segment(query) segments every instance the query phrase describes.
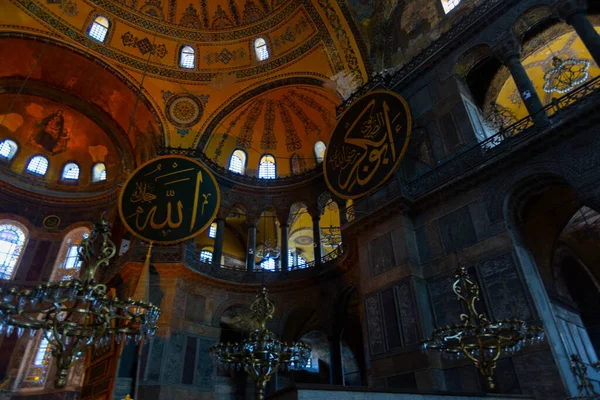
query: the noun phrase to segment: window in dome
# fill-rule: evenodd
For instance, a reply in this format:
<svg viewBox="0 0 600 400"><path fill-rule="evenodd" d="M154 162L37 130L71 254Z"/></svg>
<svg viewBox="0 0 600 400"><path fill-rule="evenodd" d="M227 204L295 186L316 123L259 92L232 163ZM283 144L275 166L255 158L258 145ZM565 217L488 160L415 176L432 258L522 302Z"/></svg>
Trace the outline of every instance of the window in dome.
<svg viewBox="0 0 600 400"><path fill-rule="evenodd" d="M202 250L200 254L200 262L205 263L212 263L212 259L213 253L210 251L206 250Z"/></svg>
<svg viewBox="0 0 600 400"><path fill-rule="evenodd" d="M257 38L254 43L255 50L256 56L258 61L263 61L268 59L269 57L269 52L267 44L264 38Z"/></svg>
<svg viewBox="0 0 600 400"><path fill-rule="evenodd" d="M106 38L110 25L108 19L105 17L100 15L95 18L87 34L92 38L100 42L104 42Z"/></svg>
<svg viewBox="0 0 600 400"><path fill-rule="evenodd" d="M26 236L25 231L9 221L0 221L0 279L12 279L14 273L20 259L20 256L24 248Z"/></svg>
<svg viewBox="0 0 600 400"><path fill-rule="evenodd" d="M315 144L314 149L317 162L318 163L322 163L324 159L325 156L326 146L322 141L319 141Z"/></svg>
<svg viewBox="0 0 600 400"><path fill-rule="evenodd" d="M276 169L275 158L270 155L264 155L261 159L259 167L258 175L259 179L276 179Z"/></svg>
<svg viewBox="0 0 600 400"><path fill-rule="evenodd" d="M0 158L5 158L3 159L11 160L15 154L18 149L18 146L14 141L7 139L0 142Z"/></svg>
<svg viewBox="0 0 600 400"><path fill-rule="evenodd" d="M447 14L460 4L461 0L441 0L442 5L445 13Z"/></svg>
<svg viewBox="0 0 600 400"><path fill-rule="evenodd" d="M69 180L74 181L79 179L79 176L80 170L78 165L74 163L68 163L64 166L62 176L63 181L64 180Z"/></svg>
<svg viewBox="0 0 600 400"><path fill-rule="evenodd" d="M107 180L107 175L106 168L105 164L102 163L98 163L93 166L92 173L92 182L96 182L105 181Z"/></svg>
<svg viewBox="0 0 600 400"><path fill-rule="evenodd" d="M243 174L245 169L246 161L246 154L244 151L237 149L232 154L229 164L229 170L236 173Z"/></svg>
<svg viewBox="0 0 600 400"><path fill-rule="evenodd" d="M180 67L188 69L193 69L195 66L195 50L190 46L185 46L181 47L180 56Z"/></svg>
<svg viewBox="0 0 600 400"><path fill-rule="evenodd" d="M42 156L34 156L29 162L27 166L27 171L28 171L37 175L44 176L48 169L49 164L47 159Z"/></svg>
<svg viewBox="0 0 600 400"><path fill-rule="evenodd" d="M264 270L271 271L275 271L276 265L276 264L275 260L271 258L266 258L268 259L264 259L260 264L261 269Z"/></svg>
<svg viewBox="0 0 600 400"><path fill-rule="evenodd" d="M208 236L211 238L216 238L217 226L217 224L216 223L212 223L209 228Z"/></svg>

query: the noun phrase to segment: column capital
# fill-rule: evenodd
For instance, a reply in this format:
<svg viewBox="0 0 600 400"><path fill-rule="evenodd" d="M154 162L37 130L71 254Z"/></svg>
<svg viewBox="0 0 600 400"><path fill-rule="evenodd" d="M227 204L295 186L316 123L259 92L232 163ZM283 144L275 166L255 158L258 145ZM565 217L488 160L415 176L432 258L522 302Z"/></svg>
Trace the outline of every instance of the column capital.
<svg viewBox="0 0 600 400"><path fill-rule="evenodd" d="M510 33L495 43L492 48L493 53L495 57L499 59L502 63L506 64L508 60L514 57L520 58L521 48L521 44L518 38L514 34Z"/></svg>
<svg viewBox="0 0 600 400"><path fill-rule="evenodd" d="M573 16L577 14L584 13L587 11L587 5L585 0L559 0L554 3L553 8L553 13L561 19L569 24Z"/></svg>

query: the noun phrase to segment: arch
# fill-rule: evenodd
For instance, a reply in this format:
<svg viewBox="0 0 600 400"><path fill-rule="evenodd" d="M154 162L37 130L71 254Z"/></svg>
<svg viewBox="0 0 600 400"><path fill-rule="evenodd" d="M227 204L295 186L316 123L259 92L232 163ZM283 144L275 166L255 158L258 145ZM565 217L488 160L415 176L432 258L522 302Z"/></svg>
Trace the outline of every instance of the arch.
<svg viewBox="0 0 600 400"><path fill-rule="evenodd" d="M305 171L306 167L303 159L296 153L294 153L291 157L290 159L291 167L292 174L300 174Z"/></svg>
<svg viewBox="0 0 600 400"><path fill-rule="evenodd" d="M238 298L227 300L221 303L215 310L212 317L212 327L219 327L221 320L224 315L228 310L233 308L238 309L243 309L251 314L250 305L254 299L252 296L247 296L247 298Z"/></svg>
<svg viewBox="0 0 600 400"><path fill-rule="evenodd" d="M0 220L0 279L12 279L20 263L25 246L28 239L28 230L20 223L11 219Z"/></svg>
<svg viewBox="0 0 600 400"><path fill-rule="evenodd" d="M257 61L264 61L268 59L270 55L267 43L265 39L261 37L254 39L254 48Z"/></svg>
<svg viewBox="0 0 600 400"><path fill-rule="evenodd" d="M535 29L546 22L551 19L558 22L559 20L554 15L550 6L537 4L526 10L518 16L512 25L512 30L517 38L522 39L532 30Z"/></svg>
<svg viewBox="0 0 600 400"><path fill-rule="evenodd" d="M213 256L213 252L209 250L205 249L201 250L199 257L200 261L200 262L207 263L212 263Z"/></svg>
<svg viewBox="0 0 600 400"><path fill-rule="evenodd" d="M18 150L18 146L17 143L12 140L8 139L6 139L0 142L0 158L3 158L10 161L15 155Z"/></svg>
<svg viewBox="0 0 600 400"><path fill-rule="evenodd" d="M235 149L232 154L230 158L228 169L233 172L240 174L244 174L247 163L247 157L246 152L240 149Z"/></svg>
<svg viewBox="0 0 600 400"><path fill-rule="evenodd" d="M90 233L90 229L85 226L80 226L69 231L64 237L56 259L50 279L51 281L68 280L78 277L81 265L81 261L79 259L79 246L83 239L87 237Z"/></svg>
<svg viewBox="0 0 600 400"><path fill-rule="evenodd" d="M189 45L183 45L180 50L179 57L179 67L187 69L195 69L195 51L193 47Z"/></svg>
<svg viewBox="0 0 600 400"><path fill-rule="evenodd" d="M259 164L258 173L258 179L274 179L277 177L276 168L276 161L274 155L266 154L261 157Z"/></svg>
<svg viewBox="0 0 600 400"><path fill-rule="evenodd" d="M314 146L315 158L316 156L317 163L322 163L324 159L326 150L326 145L321 141L317 141Z"/></svg>
<svg viewBox="0 0 600 400"><path fill-rule="evenodd" d="M61 178L62 180L71 181L77 181L79 178L80 173L80 169L77 163L71 162L65 164L62 171Z"/></svg>
<svg viewBox="0 0 600 400"><path fill-rule="evenodd" d="M105 164L101 162L95 164L92 168L92 182L99 182L106 181L107 179L107 173Z"/></svg>
<svg viewBox="0 0 600 400"><path fill-rule="evenodd" d="M97 15L93 20L87 32L88 36L97 41L103 43L105 42L110 28L110 23L108 18L103 15Z"/></svg>
<svg viewBox="0 0 600 400"><path fill-rule="evenodd" d="M213 239L216 238L217 228L217 224L218 223L214 222L209 226L208 233L208 237Z"/></svg>
<svg viewBox="0 0 600 400"><path fill-rule="evenodd" d="M39 155L34 155L30 160L27 165L26 170L36 175L44 176L47 172L49 165L48 159L46 157Z"/></svg>

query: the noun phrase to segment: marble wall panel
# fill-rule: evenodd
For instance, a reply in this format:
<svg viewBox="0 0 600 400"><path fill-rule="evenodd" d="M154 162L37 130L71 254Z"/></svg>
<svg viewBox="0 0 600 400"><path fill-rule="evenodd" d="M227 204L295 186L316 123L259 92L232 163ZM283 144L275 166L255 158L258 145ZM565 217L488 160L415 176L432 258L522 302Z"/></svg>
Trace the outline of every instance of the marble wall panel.
<svg viewBox="0 0 600 400"><path fill-rule="evenodd" d="M399 311L401 321L401 325L404 342L404 346L410 346L418 344L420 341L420 332L418 320L416 312L414 299L412 293L410 282L406 282L394 288L396 289L397 304Z"/></svg>
<svg viewBox="0 0 600 400"><path fill-rule="evenodd" d="M395 267L396 265L391 235L391 231L386 233L374 239L369 242L369 258L371 269L371 275L377 275Z"/></svg>
<svg viewBox="0 0 600 400"><path fill-rule="evenodd" d="M365 306L370 349L371 355L377 355L385 351L384 342L382 316L379 299L377 294L369 295L365 300Z"/></svg>
<svg viewBox="0 0 600 400"><path fill-rule="evenodd" d="M171 333L167 343L167 348L165 356L163 375L162 382L169 384L181 384L182 372L186 346L186 336L179 333Z"/></svg>

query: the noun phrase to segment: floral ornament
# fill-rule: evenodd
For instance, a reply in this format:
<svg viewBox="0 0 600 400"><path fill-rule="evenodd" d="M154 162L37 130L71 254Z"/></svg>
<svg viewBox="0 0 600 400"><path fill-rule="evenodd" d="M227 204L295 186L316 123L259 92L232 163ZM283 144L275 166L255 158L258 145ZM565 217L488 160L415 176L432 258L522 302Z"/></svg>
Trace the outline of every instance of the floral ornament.
<svg viewBox="0 0 600 400"><path fill-rule="evenodd" d="M543 88L545 92L550 93L554 92L561 93L566 93L587 80L589 76L588 70L590 66L590 62L586 60L569 59L563 60L558 57L553 57L552 65L555 67L548 71L544 76L545 83Z"/></svg>

